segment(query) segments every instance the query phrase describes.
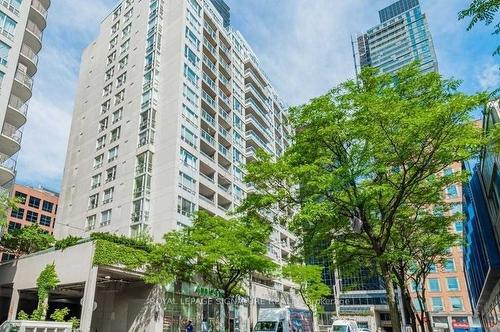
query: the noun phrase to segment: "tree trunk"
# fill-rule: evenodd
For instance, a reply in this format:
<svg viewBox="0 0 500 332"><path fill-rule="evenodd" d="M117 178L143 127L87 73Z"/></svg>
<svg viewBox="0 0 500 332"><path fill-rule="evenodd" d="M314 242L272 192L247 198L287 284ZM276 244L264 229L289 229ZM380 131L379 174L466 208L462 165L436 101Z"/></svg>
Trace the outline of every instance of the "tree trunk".
<svg viewBox="0 0 500 332"><path fill-rule="evenodd" d="M229 306L230 300L232 298L225 296L224 299L224 305L223 303L224 309L224 331L229 332L230 330L230 310Z"/></svg>
<svg viewBox="0 0 500 332"><path fill-rule="evenodd" d="M433 330L432 324L430 319L430 315L427 309L426 293L426 289L424 285L422 288L422 296L421 300L422 304L422 314L424 318L423 320L426 321L426 324L428 332L432 332ZM426 280L424 277L422 282L424 283L427 281Z"/></svg>
<svg viewBox="0 0 500 332"><path fill-rule="evenodd" d="M392 328L392 332L401 332L400 318L397 306L395 300L395 295L394 286L392 280L392 276L391 269L387 263L381 263L380 266L384 280L386 288L386 292L387 296Z"/></svg>
<svg viewBox="0 0 500 332"><path fill-rule="evenodd" d="M411 297L408 290L407 286L403 283L402 294L403 306L408 318L409 322L410 325L413 332L418 332L417 330L417 326L416 322L415 313L411 305Z"/></svg>

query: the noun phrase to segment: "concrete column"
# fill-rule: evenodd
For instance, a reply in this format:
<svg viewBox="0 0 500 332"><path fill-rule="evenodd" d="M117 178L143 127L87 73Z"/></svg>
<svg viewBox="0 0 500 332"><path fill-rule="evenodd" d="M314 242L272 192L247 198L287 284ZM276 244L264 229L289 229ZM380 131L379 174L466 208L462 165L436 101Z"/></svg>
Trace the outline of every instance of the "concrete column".
<svg viewBox="0 0 500 332"><path fill-rule="evenodd" d="M13 287L12 294L9 309L8 316L8 320L14 320L17 318L16 316L20 297L19 290Z"/></svg>
<svg viewBox="0 0 500 332"><path fill-rule="evenodd" d="M91 325L92 319L94 302L96 290L98 267L94 266L90 269L88 278L85 284L84 295L82 301L82 311L80 319L80 328L82 332L90 332Z"/></svg>

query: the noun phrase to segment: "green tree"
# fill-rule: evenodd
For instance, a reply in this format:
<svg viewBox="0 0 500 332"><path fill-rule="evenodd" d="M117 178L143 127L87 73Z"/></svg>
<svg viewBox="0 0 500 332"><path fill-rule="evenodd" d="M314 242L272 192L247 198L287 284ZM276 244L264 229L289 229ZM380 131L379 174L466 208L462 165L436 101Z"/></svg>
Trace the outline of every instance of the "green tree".
<svg viewBox="0 0 500 332"><path fill-rule="evenodd" d="M50 234L43 230L37 225L30 225L17 230L14 230L7 233L4 236L0 241L0 246L7 251L12 253L17 256L33 253L42 250L50 248L55 242L54 237Z"/></svg>
<svg viewBox="0 0 500 332"><path fill-rule="evenodd" d="M494 30L492 34L500 34L500 21L494 22L498 17L497 13L500 8L500 0L473 0L468 8L463 10L459 12L458 16L460 20L464 19L469 17L471 20L466 30L470 30L479 22L484 22L486 26L491 25L489 24L494 23ZM500 55L500 45L495 49L494 55Z"/></svg>
<svg viewBox="0 0 500 332"><path fill-rule="evenodd" d="M8 192L2 192L4 193L0 193L0 239L2 238L4 233L6 233L7 225L8 221L7 219L9 210L14 209L16 209L18 205L16 200L9 197Z"/></svg>
<svg viewBox="0 0 500 332"><path fill-rule="evenodd" d="M364 68L358 82L349 80L305 105L291 109L291 121L296 130L292 146L276 161L261 153L257 161L247 166L248 173L246 180L254 185L258 191L248 196L243 208L251 211L260 212L277 204L298 210L292 221L293 230L305 238L314 238L316 232L327 232L332 241L333 260L339 262L338 256L359 256L375 262L385 282L393 329L400 332L400 321L395 302L393 279L393 267L400 253L393 252L390 238L396 224L408 222L417 204L422 205L422 193L443 191L452 179L433 177L453 163L469 159L482 143L480 130L473 126L470 116L472 110L486 102L487 94L469 96L458 92L459 82L442 78L438 73L421 73L417 64L410 64L394 76L379 73L373 68Z"/></svg>
<svg viewBox="0 0 500 332"><path fill-rule="evenodd" d="M331 290L322 280L322 273L323 267L315 265L293 264L289 264L283 268L283 273L284 277L288 278L298 285L298 292L311 313L313 317L313 327L317 321L317 315L322 312L323 308L320 303L321 299L331 294Z"/></svg>
<svg viewBox="0 0 500 332"><path fill-rule="evenodd" d="M229 304L235 297L245 295L244 284L250 274L257 272L268 276L275 271L276 266L267 255L267 246L271 230L270 226L258 218L254 217L241 217L228 219L199 212L194 219L193 225L165 235L165 242L157 246L151 253L147 281L155 283L161 283L171 281L175 276L184 281L190 281L197 277L210 286L221 291L224 302L225 326L227 331L229 324Z"/></svg>

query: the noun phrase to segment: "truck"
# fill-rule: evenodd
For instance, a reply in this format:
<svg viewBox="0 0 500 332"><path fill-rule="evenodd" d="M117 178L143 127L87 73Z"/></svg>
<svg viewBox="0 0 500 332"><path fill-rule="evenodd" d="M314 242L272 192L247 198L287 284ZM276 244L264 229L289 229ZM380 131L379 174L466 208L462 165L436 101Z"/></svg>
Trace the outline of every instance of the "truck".
<svg viewBox="0 0 500 332"><path fill-rule="evenodd" d="M313 321L311 312L307 310L285 307L287 308L263 308L259 309L257 322L252 332L313 332Z"/></svg>

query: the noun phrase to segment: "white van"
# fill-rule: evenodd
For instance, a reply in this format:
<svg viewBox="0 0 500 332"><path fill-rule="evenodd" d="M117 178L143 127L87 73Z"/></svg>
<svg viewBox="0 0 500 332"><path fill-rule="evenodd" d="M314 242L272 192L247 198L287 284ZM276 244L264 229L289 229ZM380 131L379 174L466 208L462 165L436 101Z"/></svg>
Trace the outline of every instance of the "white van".
<svg viewBox="0 0 500 332"><path fill-rule="evenodd" d="M337 320L332 323L331 329L330 327L329 332L358 332L358 327L356 322L351 320Z"/></svg>
<svg viewBox="0 0 500 332"><path fill-rule="evenodd" d="M312 321L312 315L308 310L291 308L260 308L258 315L258 320L252 332L313 332Z"/></svg>

